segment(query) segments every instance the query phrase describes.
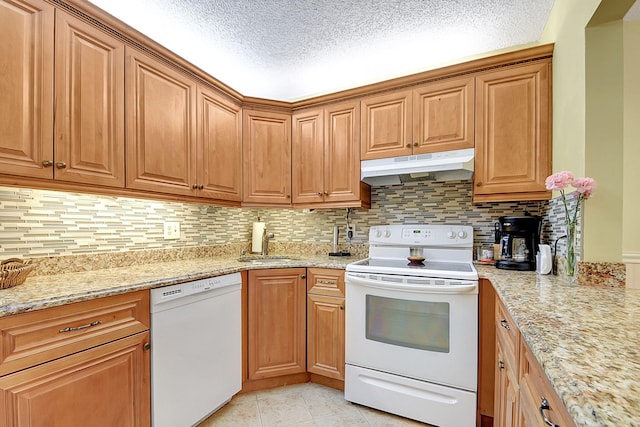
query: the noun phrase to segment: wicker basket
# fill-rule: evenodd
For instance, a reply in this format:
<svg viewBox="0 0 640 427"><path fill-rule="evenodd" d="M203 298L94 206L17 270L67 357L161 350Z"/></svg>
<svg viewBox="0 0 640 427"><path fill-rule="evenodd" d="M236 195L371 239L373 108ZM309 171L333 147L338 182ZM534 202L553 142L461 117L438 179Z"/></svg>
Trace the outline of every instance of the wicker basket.
<svg viewBox="0 0 640 427"><path fill-rule="evenodd" d="M31 263L31 260L24 261L17 258L12 258L0 262L0 289L6 289L23 283L34 267Z"/></svg>

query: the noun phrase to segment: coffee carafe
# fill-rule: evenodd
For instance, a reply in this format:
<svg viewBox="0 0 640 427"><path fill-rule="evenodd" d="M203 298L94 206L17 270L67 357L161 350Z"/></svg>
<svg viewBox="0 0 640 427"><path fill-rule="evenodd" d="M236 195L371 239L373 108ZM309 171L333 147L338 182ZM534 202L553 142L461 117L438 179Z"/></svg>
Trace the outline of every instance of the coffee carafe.
<svg viewBox="0 0 640 427"><path fill-rule="evenodd" d="M498 224L500 251L499 258L495 264L496 268L515 270L525 270L536 271L536 253L540 240L542 218L538 216L528 216L504 216L499 218Z"/></svg>

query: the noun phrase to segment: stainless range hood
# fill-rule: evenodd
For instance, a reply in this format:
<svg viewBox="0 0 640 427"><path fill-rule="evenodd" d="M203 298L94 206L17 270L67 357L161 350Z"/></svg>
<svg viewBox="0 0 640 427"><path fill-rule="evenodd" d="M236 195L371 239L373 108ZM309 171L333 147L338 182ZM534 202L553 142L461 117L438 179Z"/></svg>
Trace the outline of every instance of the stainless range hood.
<svg viewBox="0 0 640 427"><path fill-rule="evenodd" d="M474 148L416 155L361 161L361 180L373 186L393 185L412 181L425 180L442 181L471 179L474 168Z"/></svg>

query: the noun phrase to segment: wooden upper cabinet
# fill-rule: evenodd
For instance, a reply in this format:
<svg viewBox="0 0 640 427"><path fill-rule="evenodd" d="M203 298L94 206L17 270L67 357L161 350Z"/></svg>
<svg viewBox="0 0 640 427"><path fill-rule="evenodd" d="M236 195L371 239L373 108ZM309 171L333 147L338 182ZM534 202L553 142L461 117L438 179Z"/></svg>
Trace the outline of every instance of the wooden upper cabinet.
<svg viewBox="0 0 640 427"><path fill-rule="evenodd" d="M291 115L267 111L249 110L244 110L243 115L243 205L291 205Z"/></svg>
<svg viewBox="0 0 640 427"><path fill-rule="evenodd" d="M541 200L550 198L551 194L546 190L544 181L551 171L550 102L550 60L537 63L498 70L476 77L475 175L474 195L474 202L493 201Z"/></svg>
<svg viewBox="0 0 640 427"><path fill-rule="evenodd" d="M350 102L330 106L325 109L325 134L324 157L324 192L326 203L340 202L359 201L361 197L360 172L360 154L359 149L360 131L359 122L360 124L359 106L357 102Z"/></svg>
<svg viewBox="0 0 640 427"><path fill-rule="evenodd" d="M311 203L322 203L324 199L324 165L325 161L324 154L324 110L320 109L293 114L292 137L292 199L294 204Z"/></svg>
<svg viewBox="0 0 640 427"><path fill-rule="evenodd" d="M362 159L367 160L468 148L473 148L474 144L473 125L474 121L473 98L474 81L472 77L453 79L447 79L419 86L412 90L403 90L367 98L362 101Z"/></svg>
<svg viewBox="0 0 640 427"><path fill-rule="evenodd" d="M448 79L422 86L413 91L413 154L418 154L469 148L474 148L474 90L474 81L473 77L458 79Z"/></svg>
<svg viewBox="0 0 640 427"><path fill-rule="evenodd" d="M127 163L126 184L128 188L184 195L193 195L196 181L195 151L196 143L196 83L185 76L157 60L133 49L126 48L126 111Z"/></svg>
<svg viewBox="0 0 640 427"><path fill-rule="evenodd" d="M56 11L55 102L55 135L54 176L57 180L121 187L125 185L124 154L124 43L61 11Z"/></svg>
<svg viewBox="0 0 640 427"><path fill-rule="evenodd" d="M52 178L53 142L53 63L54 41L54 7L43 0L0 0L0 37L1 41L0 93L0 173L41 178Z"/></svg>
<svg viewBox="0 0 640 427"><path fill-rule="evenodd" d="M197 164L197 183L199 191L199 195L222 200L241 201L242 185L242 114L239 106L210 90L200 87L198 93L198 143L196 152Z"/></svg>
<svg viewBox="0 0 640 427"><path fill-rule="evenodd" d="M293 179L292 184L294 206L351 207L368 207L370 203L370 188L360 182L360 131L359 102L355 101L332 105L323 109L311 110L293 114L292 163Z"/></svg>
<svg viewBox="0 0 640 427"><path fill-rule="evenodd" d="M367 160L408 155L412 154L413 143L412 138L412 91L400 91L387 94L369 97L361 101L362 118L361 123L361 160Z"/></svg>

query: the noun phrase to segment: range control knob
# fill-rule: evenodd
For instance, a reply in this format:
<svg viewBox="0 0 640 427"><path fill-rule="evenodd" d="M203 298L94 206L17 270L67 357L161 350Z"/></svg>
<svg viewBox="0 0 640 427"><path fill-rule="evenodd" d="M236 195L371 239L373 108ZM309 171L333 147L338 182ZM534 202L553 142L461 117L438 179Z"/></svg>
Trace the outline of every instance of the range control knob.
<svg viewBox="0 0 640 427"><path fill-rule="evenodd" d="M450 231L447 233L447 237L450 239L454 239L456 237L456 233L454 231Z"/></svg>
<svg viewBox="0 0 640 427"><path fill-rule="evenodd" d="M377 230L376 233L376 237L379 238L382 236L382 232L381 230Z"/></svg>
<svg viewBox="0 0 640 427"><path fill-rule="evenodd" d="M384 236L387 238L391 237L391 233L390 230L385 230L385 232Z"/></svg>
<svg viewBox="0 0 640 427"><path fill-rule="evenodd" d="M464 231L459 231L457 234L458 237L462 239L466 238L467 237L467 233Z"/></svg>

